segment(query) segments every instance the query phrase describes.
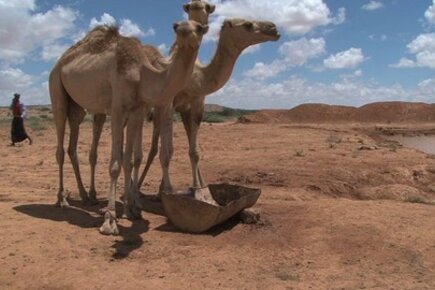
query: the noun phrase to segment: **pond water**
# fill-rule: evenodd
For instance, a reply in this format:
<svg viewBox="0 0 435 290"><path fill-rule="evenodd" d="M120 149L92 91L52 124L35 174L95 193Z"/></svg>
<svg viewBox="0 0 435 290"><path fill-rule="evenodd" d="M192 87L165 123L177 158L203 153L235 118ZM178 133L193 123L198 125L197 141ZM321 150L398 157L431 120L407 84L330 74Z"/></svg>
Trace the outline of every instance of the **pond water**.
<svg viewBox="0 0 435 290"><path fill-rule="evenodd" d="M403 146L420 150L426 153L431 154L435 154L435 136L403 136L398 135L394 136L388 136L388 139L394 140L400 142Z"/></svg>

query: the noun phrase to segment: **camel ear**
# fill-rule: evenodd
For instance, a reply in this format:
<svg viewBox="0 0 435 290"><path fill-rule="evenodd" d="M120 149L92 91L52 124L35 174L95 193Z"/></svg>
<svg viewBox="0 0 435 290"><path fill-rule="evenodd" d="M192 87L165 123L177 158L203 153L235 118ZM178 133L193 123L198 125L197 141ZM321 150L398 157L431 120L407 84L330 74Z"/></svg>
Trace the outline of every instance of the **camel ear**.
<svg viewBox="0 0 435 290"><path fill-rule="evenodd" d="M183 8L186 13L189 13L190 8L190 4L185 4L184 3Z"/></svg>
<svg viewBox="0 0 435 290"><path fill-rule="evenodd" d="M176 33L178 26L179 28L179 23L173 23L173 28Z"/></svg>
<svg viewBox="0 0 435 290"><path fill-rule="evenodd" d="M207 13L211 14L214 13L215 9L216 6L214 5L208 4L207 3L206 8Z"/></svg>

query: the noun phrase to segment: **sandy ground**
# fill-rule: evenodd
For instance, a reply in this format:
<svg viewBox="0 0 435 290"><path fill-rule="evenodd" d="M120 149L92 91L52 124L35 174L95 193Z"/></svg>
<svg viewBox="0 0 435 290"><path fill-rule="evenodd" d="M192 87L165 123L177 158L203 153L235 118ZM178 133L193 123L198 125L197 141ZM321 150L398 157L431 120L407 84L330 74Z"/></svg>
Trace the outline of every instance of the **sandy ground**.
<svg viewBox="0 0 435 290"><path fill-rule="evenodd" d="M110 145L110 131L106 123L100 147L97 177L98 195L101 200L99 207L82 206L79 201L71 166L66 157L65 186L74 200L72 208L62 209L54 206L57 190L57 167L55 159L55 131L51 125L45 130L33 132L34 144L9 147L9 125L4 123L0 128L0 229L0 289L299 289L435 289L435 207L428 202L435 200L435 160L433 156L372 137L373 126L366 125L365 131L354 125L324 125L242 124L228 123L213 125L204 124L200 133L201 164L206 180L211 183L227 182L262 188L262 194L256 206L262 211L263 225L245 225L235 218L203 234L195 235L179 232L162 216L144 212L142 221L119 220L121 235L107 238L97 232L103 218L97 213L100 207L105 206L108 187L108 165ZM191 181L185 136L180 124L175 125L175 154L170 168L175 189L185 190ZM82 124L79 152L85 183L89 181L89 167L87 163L91 137L91 123ZM156 162L142 192L156 192L159 183L160 169ZM149 149L150 126L145 127L146 145ZM429 203L405 202L413 199L423 200Z"/></svg>

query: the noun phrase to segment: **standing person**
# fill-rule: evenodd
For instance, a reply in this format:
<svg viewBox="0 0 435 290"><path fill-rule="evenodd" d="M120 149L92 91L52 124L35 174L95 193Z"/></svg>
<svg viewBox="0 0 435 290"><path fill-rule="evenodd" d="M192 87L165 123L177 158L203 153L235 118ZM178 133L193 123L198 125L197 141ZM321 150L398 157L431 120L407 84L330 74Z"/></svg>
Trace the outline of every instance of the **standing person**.
<svg viewBox="0 0 435 290"><path fill-rule="evenodd" d="M15 143L21 142L28 138L29 141L29 145L33 144L30 136L26 132L24 126L24 118L26 115L25 106L20 100L20 94L15 93L10 108L13 114L13 117L11 129L11 142L12 140L11 146L15 146Z"/></svg>

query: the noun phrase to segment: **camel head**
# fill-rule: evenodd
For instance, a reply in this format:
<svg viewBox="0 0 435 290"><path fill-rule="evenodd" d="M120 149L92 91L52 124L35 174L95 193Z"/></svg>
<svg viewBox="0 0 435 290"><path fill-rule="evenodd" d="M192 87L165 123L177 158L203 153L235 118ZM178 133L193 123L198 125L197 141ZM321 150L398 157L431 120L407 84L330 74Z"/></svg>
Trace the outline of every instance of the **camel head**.
<svg viewBox="0 0 435 290"><path fill-rule="evenodd" d="M208 25L204 25L192 20L187 21L175 23L173 26L176 33L176 43L179 48L187 48L198 49L201 43L203 36L208 30Z"/></svg>
<svg viewBox="0 0 435 290"><path fill-rule="evenodd" d="M208 24L208 19L210 14L212 14L215 10L215 5L207 3L206 1L198 0L192 0L191 3L190 3L183 5L183 8L186 13L188 13L188 19L196 21L202 24Z"/></svg>
<svg viewBox="0 0 435 290"><path fill-rule="evenodd" d="M220 39L224 39L224 40L230 47L235 46L242 49L252 45L262 43L268 41L276 41L280 39L280 35L275 24L271 22L267 21L255 21L240 19L234 18L236 19L229 19L225 20L222 26L221 31Z"/></svg>

